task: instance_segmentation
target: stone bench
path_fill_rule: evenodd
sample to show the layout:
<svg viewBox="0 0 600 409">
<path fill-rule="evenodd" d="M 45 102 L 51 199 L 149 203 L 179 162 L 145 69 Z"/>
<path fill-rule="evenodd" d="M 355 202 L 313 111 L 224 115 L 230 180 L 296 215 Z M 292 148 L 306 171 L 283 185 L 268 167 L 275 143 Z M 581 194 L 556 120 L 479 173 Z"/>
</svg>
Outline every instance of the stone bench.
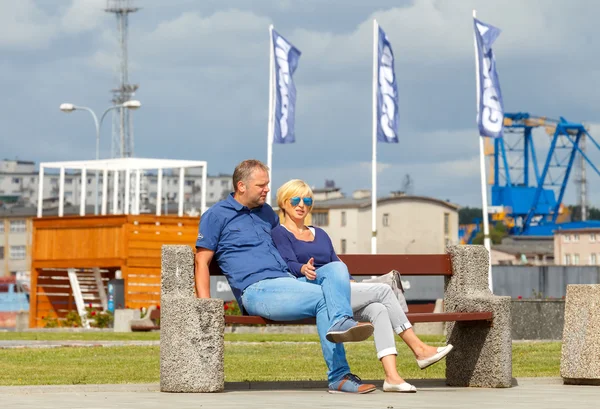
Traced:
<svg viewBox="0 0 600 409">
<path fill-rule="evenodd" d="M 440 275 L 445 277 L 445 313 L 407 313 L 410 322 L 447 322 L 447 340 L 456 348 L 446 359 L 446 383 L 451 386 L 510 387 L 512 380 L 512 355 L 510 297 L 493 296 L 488 287 L 488 253 L 483 246 L 449 246 L 446 255 L 340 255 L 353 275 L 382 275 L 395 268 L 405 275 Z M 164 245 L 162 252 L 161 326 L 161 363 L 160 368 L 161 390 L 167 392 L 210 392 L 224 389 L 223 356 L 224 342 L 223 335 L 225 323 L 251 324 L 314 324 L 314 320 L 276 322 L 253 316 L 224 316 L 222 299 L 196 299 L 194 288 L 194 255 L 191 247 Z M 214 263 L 211 267 L 211 275 L 223 274 Z"/>
<path fill-rule="evenodd" d="M 561 358 L 560 373 L 565 384 L 600 385 L 600 284 L 591 285 L 567 285 L 565 308 L 565 323 L 563 331 L 563 338 Z"/>
</svg>

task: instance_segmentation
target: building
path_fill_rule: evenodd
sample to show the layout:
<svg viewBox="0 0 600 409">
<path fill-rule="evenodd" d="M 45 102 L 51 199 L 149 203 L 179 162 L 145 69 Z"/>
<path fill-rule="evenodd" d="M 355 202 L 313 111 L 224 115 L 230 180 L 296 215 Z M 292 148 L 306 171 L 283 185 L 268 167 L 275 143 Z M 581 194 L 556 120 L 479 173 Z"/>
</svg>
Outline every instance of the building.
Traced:
<svg viewBox="0 0 600 409">
<path fill-rule="evenodd" d="M 405 195 L 401 192 L 394 192 L 391 196 L 379 198 L 377 202 L 377 252 L 381 254 L 440 254 L 445 252 L 446 244 L 458 244 L 458 206 L 448 202 L 428 197 Z M 351 197 L 345 197 L 339 187 L 330 187 L 323 189 L 313 189 L 315 204 L 313 208 L 311 224 L 324 228 L 330 236 L 337 253 L 371 254 L 372 219 L 371 212 L 371 192 L 367 190 L 355 191 Z"/>
<path fill-rule="evenodd" d="M 14 206 L 4 208 L 0 206 L 0 277 L 9 276 L 14 276 L 18 273 L 25 273 L 29 272 L 31 267 L 32 241 L 33 220 L 37 214 L 36 208 L 32 206 Z M 74 206 L 65 207 L 65 215 L 79 215 L 79 208 Z M 57 215 L 57 208 L 46 209 L 46 215 Z M 87 206 L 87 213 L 93 213 L 93 206 Z"/>
<path fill-rule="evenodd" d="M 492 265 L 553 265 L 555 260 L 553 238 L 544 236 L 511 236 L 503 239 L 501 244 L 496 245 L 492 245 L 491 254 Z"/>
<path fill-rule="evenodd" d="M 33 161 L 5 160 L 0 161 L 0 203 L 17 203 L 24 206 L 37 204 L 37 196 L 39 185 L 39 174 Z M 186 210 L 200 207 L 201 189 L 201 169 L 191 168 L 185 175 L 184 189 Z M 226 197 L 229 192 L 233 191 L 232 176 L 225 174 L 207 177 L 207 207 Z M 65 176 L 65 203 L 73 205 L 79 205 L 81 196 L 82 182 L 80 172 L 67 172 Z M 156 204 L 158 176 L 154 173 L 144 173 L 141 180 L 142 204 L 143 209 Z M 178 172 L 165 170 L 163 176 L 163 184 L 162 188 L 163 204 L 178 201 L 179 179 Z M 45 173 L 43 198 L 50 200 L 57 198 L 59 193 L 59 174 Z M 86 203 L 93 204 L 96 190 L 96 179 L 94 173 L 88 173 L 84 182 L 87 197 Z M 107 190 L 110 203 L 112 196 L 113 182 L 109 174 Z M 102 171 L 98 177 L 98 192 L 102 193 Z"/>
<path fill-rule="evenodd" d="M 600 265 L 600 228 L 577 228 L 573 229 L 562 229 L 554 231 L 554 256 L 556 264 L 565 265 Z"/>
<path fill-rule="evenodd" d="M 35 209 L 31 208 L 30 214 L 8 214 L 4 211 L 0 210 L 0 277 L 11 275 L 15 275 L 18 271 L 29 271 L 30 266 L 32 219 L 35 215 Z"/>
</svg>

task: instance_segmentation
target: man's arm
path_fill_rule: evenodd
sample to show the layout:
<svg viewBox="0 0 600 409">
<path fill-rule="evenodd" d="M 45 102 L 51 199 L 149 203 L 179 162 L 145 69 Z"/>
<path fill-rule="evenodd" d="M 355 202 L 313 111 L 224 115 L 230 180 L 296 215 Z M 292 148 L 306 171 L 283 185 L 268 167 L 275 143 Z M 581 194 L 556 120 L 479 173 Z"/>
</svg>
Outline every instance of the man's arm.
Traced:
<svg viewBox="0 0 600 409">
<path fill-rule="evenodd" d="M 210 298 L 210 277 L 209 266 L 214 254 L 214 251 L 199 247 L 195 256 L 195 281 L 197 297 L 200 298 Z"/>
</svg>

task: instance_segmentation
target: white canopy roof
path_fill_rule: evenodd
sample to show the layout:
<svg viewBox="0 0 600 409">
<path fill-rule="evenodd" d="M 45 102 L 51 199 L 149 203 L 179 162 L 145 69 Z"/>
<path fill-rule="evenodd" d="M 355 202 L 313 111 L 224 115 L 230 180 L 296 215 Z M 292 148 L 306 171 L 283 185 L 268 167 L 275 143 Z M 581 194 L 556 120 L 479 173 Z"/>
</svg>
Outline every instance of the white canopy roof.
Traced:
<svg viewBox="0 0 600 409">
<path fill-rule="evenodd" d="M 140 206 L 140 193 L 141 171 L 157 170 L 158 176 L 157 184 L 156 215 L 161 215 L 162 184 L 163 169 L 179 169 L 179 207 L 178 215 L 183 217 L 184 181 L 186 168 L 202 167 L 201 204 L 201 214 L 206 210 L 207 161 L 199 161 L 163 159 L 132 158 L 119 158 L 113 159 L 78 161 L 50 162 L 40 163 L 37 217 L 42 217 L 44 169 L 60 169 L 59 190 L 59 216 L 62 217 L 64 212 L 64 195 L 65 169 L 82 171 L 82 181 L 89 170 L 103 172 L 102 197 L 102 215 L 107 215 L 107 191 L 108 171 L 113 172 L 113 199 L 112 214 L 139 214 Z M 119 172 L 125 172 L 124 191 L 122 209 L 119 209 L 120 188 L 119 181 Z M 86 189 L 81 189 L 80 208 L 80 215 L 85 216 Z M 130 204 L 131 172 L 135 174 L 133 207 Z"/>
</svg>

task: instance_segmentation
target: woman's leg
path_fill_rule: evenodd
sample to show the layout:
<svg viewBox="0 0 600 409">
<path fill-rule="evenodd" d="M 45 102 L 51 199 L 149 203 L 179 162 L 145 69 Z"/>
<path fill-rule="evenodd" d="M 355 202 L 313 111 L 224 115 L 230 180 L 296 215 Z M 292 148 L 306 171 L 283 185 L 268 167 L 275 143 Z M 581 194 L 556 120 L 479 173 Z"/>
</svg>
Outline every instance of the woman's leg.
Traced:
<svg viewBox="0 0 600 409">
<path fill-rule="evenodd" d="M 430 357 L 434 355 L 438 352 L 436 347 L 430 346 L 422 342 L 415 333 L 402 308 L 395 295 L 389 285 L 381 283 L 351 283 L 351 298 L 353 310 L 362 308 L 371 303 L 381 303 L 387 310 L 393 332 L 399 335 L 411 350 L 417 359 L 422 359 Z"/>
<path fill-rule="evenodd" d="M 367 305 L 355 312 L 355 319 L 359 320 L 370 321 L 374 327 L 374 337 L 377 356 L 381 362 L 385 373 L 385 382 L 392 384 L 402 384 L 404 381 L 397 371 L 396 362 L 397 351 L 395 345 L 394 335 L 387 309 L 383 304 L 375 302 Z"/>
</svg>

